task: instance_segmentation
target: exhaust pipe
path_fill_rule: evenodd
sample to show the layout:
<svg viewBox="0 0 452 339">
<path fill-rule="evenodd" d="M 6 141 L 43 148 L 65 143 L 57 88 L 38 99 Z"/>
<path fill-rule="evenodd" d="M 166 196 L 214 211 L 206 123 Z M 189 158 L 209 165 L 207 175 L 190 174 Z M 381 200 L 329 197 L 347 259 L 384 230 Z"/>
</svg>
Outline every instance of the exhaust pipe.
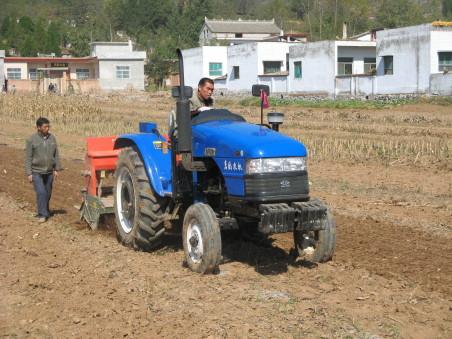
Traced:
<svg viewBox="0 0 452 339">
<path fill-rule="evenodd" d="M 189 98 L 186 97 L 185 92 L 184 72 L 184 68 L 182 52 L 180 49 L 177 49 L 177 53 L 179 61 L 179 76 L 180 78 L 179 95 L 178 99 L 176 103 L 176 120 L 178 128 L 178 135 L 177 152 L 182 154 L 185 153 L 192 153 L 192 132 L 191 119 Z"/>
<path fill-rule="evenodd" d="M 182 164 L 186 171 L 207 171 L 206 167 L 204 163 L 200 161 L 193 161 L 192 152 L 192 127 L 190 105 L 189 99 L 190 99 L 192 91 L 191 87 L 185 88 L 184 73 L 183 56 L 181 50 L 177 48 L 177 53 L 179 61 L 179 76 L 180 82 L 176 105 L 176 120 L 178 128 L 177 146 L 176 153 L 180 154 L 182 158 Z"/>
</svg>

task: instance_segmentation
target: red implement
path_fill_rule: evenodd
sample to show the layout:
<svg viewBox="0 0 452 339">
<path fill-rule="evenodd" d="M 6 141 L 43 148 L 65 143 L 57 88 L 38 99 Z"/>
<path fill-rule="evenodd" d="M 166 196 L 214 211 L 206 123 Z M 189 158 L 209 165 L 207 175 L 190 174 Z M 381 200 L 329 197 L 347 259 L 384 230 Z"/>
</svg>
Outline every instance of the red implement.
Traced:
<svg viewBox="0 0 452 339">
<path fill-rule="evenodd" d="M 94 196 L 98 196 L 98 190 L 99 182 L 101 179 L 102 171 L 115 171 L 117 159 L 120 150 L 114 150 L 114 144 L 117 137 L 115 136 L 111 136 L 109 137 L 93 137 L 87 138 L 87 145 L 86 164 L 89 168 L 89 175 L 86 176 L 87 180 L 87 186 L 88 194 Z"/>
</svg>

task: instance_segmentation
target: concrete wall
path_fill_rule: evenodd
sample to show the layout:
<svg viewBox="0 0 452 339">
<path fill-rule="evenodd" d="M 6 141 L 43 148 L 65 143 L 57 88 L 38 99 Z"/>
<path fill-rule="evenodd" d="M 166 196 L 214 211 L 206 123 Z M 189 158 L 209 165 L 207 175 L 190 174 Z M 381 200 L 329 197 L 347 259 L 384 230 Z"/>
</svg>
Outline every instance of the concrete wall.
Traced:
<svg viewBox="0 0 452 339">
<path fill-rule="evenodd" d="M 4 64 L 5 52 L 4 50 L 0 50 L 0 91 L 2 87 L 3 86 L 5 77 L 4 70 Z"/>
<path fill-rule="evenodd" d="M 433 27 L 430 36 L 430 74 L 439 73 L 438 56 L 438 52 L 452 52 L 452 27 L 443 27 L 445 28 L 437 27 Z"/>
<path fill-rule="evenodd" d="M 76 80 L 77 78 L 76 73 L 77 69 L 88 69 L 89 71 L 89 79 L 96 79 L 98 78 L 99 72 L 98 68 L 96 64 L 71 64 L 69 65 L 70 79 Z"/>
<path fill-rule="evenodd" d="M 305 94 L 316 94 L 333 95 L 335 91 L 335 69 L 336 65 L 335 54 L 335 41 L 322 41 L 296 45 L 290 47 L 290 63 L 289 86 L 290 92 Z M 302 78 L 294 78 L 294 62 L 302 61 Z"/>
<path fill-rule="evenodd" d="M 129 89 L 144 90 L 144 65 L 143 61 L 136 61 L 130 60 L 126 61 L 114 60 L 99 60 L 99 81 L 101 89 L 108 90 L 120 90 Z M 116 66 L 130 66 L 130 79 L 116 79 Z"/>
<path fill-rule="evenodd" d="M 227 46 L 204 46 L 201 47 L 183 50 L 185 85 L 190 86 L 196 89 L 199 81 L 203 77 L 209 77 L 215 80 L 218 76 L 211 77 L 209 74 L 209 62 L 217 62 L 222 63 L 222 75 L 224 75 L 228 72 L 227 63 Z M 221 84 L 221 80 L 216 84 L 224 88 Z"/>
<path fill-rule="evenodd" d="M 431 24 L 401 28 L 397 29 L 377 31 L 377 60 L 378 94 L 421 93 L 429 93 L 429 83 L 431 62 L 430 49 L 430 34 Z M 393 55 L 393 65 L 394 67 L 392 75 L 384 75 L 384 69 L 383 56 L 389 56 Z"/>
<path fill-rule="evenodd" d="M 345 96 L 358 97 L 371 96 L 376 94 L 376 87 L 377 85 L 376 76 L 370 76 L 361 75 L 357 76 L 340 76 L 336 77 L 335 81 L 336 87 L 336 96 Z"/>
<path fill-rule="evenodd" d="M 224 76 L 227 72 L 228 67 L 227 66 L 227 46 L 202 46 L 203 58 L 203 64 L 202 73 L 198 75 L 198 80 L 197 78 L 196 85 L 201 77 L 208 77 L 214 80 L 219 77 Z M 215 63 L 222 63 L 222 76 L 209 76 L 209 63 Z"/>
<path fill-rule="evenodd" d="M 98 92 L 100 89 L 100 84 L 98 80 L 94 79 L 90 79 L 88 80 L 72 80 L 68 81 L 67 87 L 69 91 L 73 91 L 73 93 L 89 93 Z M 72 89 L 70 90 L 70 86 L 72 86 Z"/>
<path fill-rule="evenodd" d="M 250 91 L 253 84 L 258 82 L 258 43 L 251 43 L 249 44 L 243 44 L 231 46 L 228 49 L 228 90 L 233 91 Z M 234 65 L 239 67 L 240 76 L 239 80 L 234 78 L 233 69 Z"/>
<path fill-rule="evenodd" d="M 430 90 L 431 94 L 444 95 L 452 95 L 452 73 L 443 74 L 441 73 L 439 74 L 432 74 L 430 77 Z"/>
<path fill-rule="evenodd" d="M 41 82 L 38 80 L 28 80 L 24 79 L 26 80 L 8 80 L 8 90 L 11 92 L 14 86 L 16 92 L 39 92 L 40 90 L 40 86 Z"/>
<path fill-rule="evenodd" d="M 196 89 L 200 78 L 203 76 L 203 53 L 202 51 L 203 47 L 198 47 L 200 48 L 195 48 L 183 50 L 184 66 L 184 77 L 185 85 L 190 86 Z"/>
<path fill-rule="evenodd" d="M 14 63 L 10 62 L 6 63 L 5 61 L 4 66 L 4 73 L 6 78 L 7 78 L 8 68 L 20 68 L 21 70 L 21 79 L 26 80 L 28 77 L 28 70 L 27 63 Z"/>
<path fill-rule="evenodd" d="M 289 54 L 289 47 L 297 44 L 293 44 L 281 42 L 257 42 L 258 50 L 257 49 L 258 56 L 257 63 L 258 61 L 258 74 L 260 75 L 264 74 L 264 70 L 263 61 L 282 61 L 281 72 L 286 71 L 286 54 Z"/>
<path fill-rule="evenodd" d="M 228 47 L 228 80 L 227 85 L 229 91 L 250 91 L 253 84 L 265 84 L 270 86 L 271 92 L 286 93 L 288 90 L 288 77 L 279 75 L 275 76 L 263 76 L 264 72 L 263 61 L 281 61 L 281 72 L 285 72 L 286 68 L 286 56 L 289 52 L 289 48 L 292 44 L 277 42 L 256 42 L 246 44 L 234 45 Z M 234 78 L 233 69 L 234 65 L 239 67 L 240 75 L 239 79 Z"/>
<path fill-rule="evenodd" d="M 101 89 L 108 90 L 120 90 L 129 89 L 144 90 L 144 61 L 146 58 L 146 51 L 134 51 L 132 42 L 129 39 L 129 43 L 111 42 L 97 42 L 91 44 L 91 56 L 97 57 L 99 61 L 98 76 Z M 130 79 L 116 79 L 116 66 L 130 66 Z"/>
<path fill-rule="evenodd" d="M 132 42 L 130 40 L 128 43 L 120 42 L 99 42 L 91 43 L 91 56 L 99 57 L 97 59 L 118 59 L 129 60 L 146 59 L 146 51 L 134 51 Z"/>
<path fill-rule="evenodd" d="M 287 93 L 288 91 L 288 76 L 259 76 L 258 78 L 258 82 L 256 83 L 267 85 L 270 87 L 270 95 L 274 94 Z M 251 85 L 248 90 L 251 91 Z"/>
<path fill-rule="evenodd" d="M 347 57 L 353 58 L 353 74 L 364 74 L 364 58 L 376 58 L 376 47 L 366 47 L 338 46 L 337 53 L 337 58 Z M 336 71 L 337 73 L 337 66 Z"/>
</svg>

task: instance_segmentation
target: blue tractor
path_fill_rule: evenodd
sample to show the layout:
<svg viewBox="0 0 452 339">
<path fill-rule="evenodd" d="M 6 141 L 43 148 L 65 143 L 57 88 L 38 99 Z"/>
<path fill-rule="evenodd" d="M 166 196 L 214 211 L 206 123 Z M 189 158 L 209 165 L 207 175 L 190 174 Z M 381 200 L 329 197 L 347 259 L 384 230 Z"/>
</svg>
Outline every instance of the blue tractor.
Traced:
<svg viewBox="0 0 452 339">
<path fill-rule="evenodd" d="M 185 86 L 182 54 L 179 49 L 180 86 L 173 88 L 172 94 L 177 100 L 176 109 L 177 130 L 169 135 L 169 139 L 161 135 L 155 123 L 140 123 L 140 133 L 122 135 L 115 140 L 114 148 L 120 150 L 115 170 L 113 193 L 118 240 L 124 245 L 141 250 L 151 250 L 159 246 L 168 223 L 177 217 L 181 222 L 183 246 L 188 267 L 195 272 L 210 273 L 217 271 L 222 258 L 221 230 L 244 228 L 266 235 L 292 231 L 297 252 L 301 257 L 312 262 L 325 262 L 332 258 L 335 248 L 335 222 L 327 207 L 318 200 L 310 198 L 306 159 L 307 151 L 303 144 L 278 132 L 278 126 L 281 122 L 281 114 L 270 114 L 270 125 L 247 123 L 244 118 L 225 109 L 211 109 L 192 116 L 189 104 L 193 89 Z M 253 95 L 260 95 L 261 91 L 268 91 L 268 86 L 254 85 Z"/>
</svg>

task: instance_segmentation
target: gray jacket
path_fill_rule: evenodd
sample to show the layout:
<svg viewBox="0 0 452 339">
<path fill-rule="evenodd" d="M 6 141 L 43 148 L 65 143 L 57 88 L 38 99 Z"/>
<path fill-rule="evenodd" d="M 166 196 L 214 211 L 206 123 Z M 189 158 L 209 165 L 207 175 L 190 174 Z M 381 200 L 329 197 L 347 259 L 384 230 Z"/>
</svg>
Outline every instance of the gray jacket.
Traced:
<svg viewBox="0 0 452 339">
<path fill-rule="evenodd" d="M 51 133 L 46 138 L 39 133 L 35 133 L 26 141 L 25 158 L 25 170 L 27 177 L 33 173 L 45 174 L 52 173 L 54 169 L 58 171 L 62 169 L 56 139 Z"/>
<path fill-rule="evenodd" d="M 198 93 L 195 93 L 189 102 L 190 102 L 190 109 L 192 112 L 197 110 L 202 107 L 212 107 L 214 103 L 214 101 L 212 97 L 211 97 L 206 100 L 205 100 L 200 97 L 199 97 Z"/>
</svg>

